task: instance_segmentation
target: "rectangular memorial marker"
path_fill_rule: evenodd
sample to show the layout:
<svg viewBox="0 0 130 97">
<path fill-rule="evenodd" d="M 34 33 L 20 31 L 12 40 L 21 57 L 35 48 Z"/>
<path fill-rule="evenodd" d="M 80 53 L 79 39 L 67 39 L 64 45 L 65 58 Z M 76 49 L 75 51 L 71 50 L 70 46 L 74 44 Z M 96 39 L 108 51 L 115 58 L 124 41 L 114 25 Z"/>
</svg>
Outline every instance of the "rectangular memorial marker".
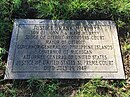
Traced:
<svg viewBox="0 0 130 97">
<path fill-rule="evenodd" d="M 14 23 L 14 27 L 13 31 L 8 58 L 7 67 L 5 77 L 5 79 L 18 79 L 39 78 L 92 78 L 115 79 L 123 79 L 125 78 L 122 61 L 120 50 L 117 33 L 116 27 L 113 21 L 95 20 L 89 20 L 91 21 L 83 20 L 52 20 L 32 19 L 17 19 Z"/>
</svg>

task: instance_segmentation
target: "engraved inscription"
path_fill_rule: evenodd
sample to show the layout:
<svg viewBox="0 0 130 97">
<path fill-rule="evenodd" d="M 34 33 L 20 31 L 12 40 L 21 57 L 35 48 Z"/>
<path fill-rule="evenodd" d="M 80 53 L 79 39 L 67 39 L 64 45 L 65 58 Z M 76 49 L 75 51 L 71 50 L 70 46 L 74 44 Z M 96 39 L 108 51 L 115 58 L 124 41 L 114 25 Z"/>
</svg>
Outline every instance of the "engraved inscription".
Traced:
<svg viewBox="0 0 130 97">
<path fill-rule="evenodd" d="M 58 71 L 59 72 L 63 71 L 65 72 L 69 72 L 73 71 L 78 72 L 117 72 L 117 65 L 115 55 L 115 51 L 113 43 L 112 35 L 109 33 L 111 30 L 111 25 L 92 25 L 88 23 L 89 24 L 82 24 L 84 23 L 80 22 L 77 24 L 73 23 L 69 22 L 71 23 L 54 24 L 56 23 L 44 24 L 29 24 L 31 25 L 25 24 L 19 24 L 18 27 L 18 32 L 17 39 L 15 47 L 16 47 L 15 54 L 14 53 L 15 60 L 13 61 L 12 70 L 14 72 L 26 72 L 24 71 L 33 72 L 39 71 L 43 72 L 47 71 L 54 72 Z M 107 69 L 110 68 L 112 69 Z"/>
</svg>

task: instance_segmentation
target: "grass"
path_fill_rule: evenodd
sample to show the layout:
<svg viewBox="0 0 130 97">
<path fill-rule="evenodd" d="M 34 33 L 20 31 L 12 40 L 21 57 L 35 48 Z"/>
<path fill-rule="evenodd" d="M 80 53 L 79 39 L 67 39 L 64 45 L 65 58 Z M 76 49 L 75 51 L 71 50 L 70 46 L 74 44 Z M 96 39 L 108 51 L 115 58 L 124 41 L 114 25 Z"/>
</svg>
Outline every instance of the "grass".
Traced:
<svg viewBox="0 0 130 97">
<path fill-rule="evenodd" d="M 5 82 L 3 91 L 0 94 L 1 95 L 0 97 L 70 97 L 72 94 L 72 97 L 128 97 L 130 96 L 130 92 L 129 88 L 127 89 L 126 87 L 128 83 L 125 82 L 127 81 L 121 80 L 103 80 L 99 79 L 85 80 L 69 80 L 63 81 L 56 79 L 58 80 L 44 80 L 34 79 L 31 79 L 27 80 L 13 80 L 15 81 L 8 83 L 10 82 Z M 67 81 L 69 82 L 66 82 Z M 73 81 L 75 82 L 72 82 Z"/>
<path fill-rule="evenodd" d="M 77 94 L 78 94 L 78 97 L 116 97 L 120 96 L 123 97 L 129 97 L 130 95 L 129 96 L 130 91 L 124 92 L 123 88 L 125 87 L 125 81 L 118 81 L 108 80 L 110 81 L 106 80 L 102 80 L 96 79 L 98 80 L 91 80 L 84 85 L 80 88 Z"/>
<path fill-rule="evenodd" d="M 100 79 L 84 80 L 79 79 L 67 80 L 57 80 L 59 79 L 51 80 L 47 80 L 49 79 L 43 80 L 36 79 L 22 80 L 3 80 L 4 73 L 5 67 L 7 60 L 8 51 L 9 47 L 11 34 L 13 25 L 13 22 L 15 18 L 29 18 L 52 19 L 59 19 L 63 20 L 67 19 L 90 20 L 97 20 L 95 19 L 104 20 L 114 20 L 116 23 L 118 31 L 123 57 L 125 67 L 126 75 L 128 75 L 128 79 L 130 76 L 130 67 L 129 69 L 130 61 L 130 55 L 129 57 L 130 51 L 130 1 L 128 0 L 0 0 L 0 97 L 70 97 L 68 96 L 77 97 L 130 97 L 130 83 L 126 81 L 129 79 L 123 80 L 104 80 Z"/>
</svg>

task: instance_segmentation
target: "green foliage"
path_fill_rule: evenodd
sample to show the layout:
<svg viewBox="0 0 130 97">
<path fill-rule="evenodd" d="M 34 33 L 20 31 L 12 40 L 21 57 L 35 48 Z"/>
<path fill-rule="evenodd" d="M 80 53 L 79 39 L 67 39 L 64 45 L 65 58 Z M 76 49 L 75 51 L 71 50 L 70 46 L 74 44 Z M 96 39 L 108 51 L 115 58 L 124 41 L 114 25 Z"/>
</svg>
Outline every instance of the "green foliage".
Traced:
<svg viewBox="0 0 130 97">
<path fill-rule="evenodd" d="M 19 9 L 22 2 L 21 0 L 13 0 L 14 8 L 15 9 Z"/>
<path fill-rule="evenodd" d="M 70 16 L 68 14 L 68 10 L 66 10 L 66 9 L 68 5 L 65 3 L 61 4 L 61 2 L 57 0 L 44 0 L 46 1 L 41 1 L 36 5 L 35 5 L 39 12 L 39 14 L 38 18 L 43 18 L 58 19 L 66 19 Z"/>
<path fill-rule="evenodd" d="M 0 69 L 4 69 L 5 68 L 5 64 L 6 63 L 2 62 L 2 58 L 3 56 L 6 52 L 6 50 L 5 49 L 0 47 Z"/>
<path fill-rule="evenodd" d="M 9 34 L 10 36 L 10 32 L 12 29 L 12 24 L 9 22 L 5 22 L 1 20 L 0 21 L 0 47 L 7 48 L 9 47 L 9 42 L 10 38 Z"/>
<path fill-rule="evenodd" d="M 104 88 L 104 90 L 106 85 L 107 85 L 104 81 L 96 80 L 91 80 L 88 82 L 80 88 L 77 94 L 77 97 L 101 97 L 100 95 L 100 94 L 97 93 L 97 88 L 100 87 Z M 106 97 L 107 95 L 106 94 L 102 96 L 102 97 Z"/>
<path fill-rule="evenodd" d="M 31 6 L 35 7 L 38 11 L 38 16 L 37 18 L 57 19 L 108 19 L 115 20 L 117 23 L 117 25 L 121 26 L 120 23 L 130 23 L 130 4 L 129 0 L 95 0 L 68 0 L 64 1 L 58 0 L 48 0 L 40 1 L 40 0 L 36 2 L 36 0 L 34 5 L 33 1 L 34 3 L 34 0 L 29 0 L 28 2 Z M 119 21 L 121 22 L 118 22 Z"/>
<path fill-rule="evenodd" d="M 2 93 L 0 93 L 0 97 L 7 97 Z"/>
<path fill-rule="evenodd" d="M 11 84 L 8 84 L 4 86 L 4 91 L 1 91 L 0 93 L 0 97 L 17 97 L 16 94 L 17 96 L 17 92 L 15 88 L 13 88 Z"/>
<path fill-rule="evenodd" d="M 124 81 L 115 81 L 111 80 L 111 81 L 96 79 L 98 80 L 91 80 L 84 85 L 79 89 L 77 93 L 77 97 L 114 97 L 112 96 L 116 97 L 120 96 L 121 97 L 129 97 L 130 90 L 126 92 L 123 91 L 123 87 L 126 87 L 126 82 Z"/>
<path fill-rule="evenodd" d="M 123 50 L 124 52 L 129 51 L 130 53 L 130 44 L 126 42 L 125 41 L 123 48 Z"/>
<path fill-rule="evenodd" d="M 7 53 L 5 52 L 7 51 L 3 48 L 0 48 L 0 58 L 2 55 L 3 54 Z"/>
<path fill-rule="evenodd" d="M 64 88 L 66 88 L 66 86 L 59 86 L 62 84 L 55 80 L 42 80 L 34 79 L 30 79 L 26 81 L 18 80 L 14 81 L 12 84 L 8 84 L 4 86 L 4 92 L 3 90 L 0 94 L 0 97 L 69 97 L 69 95 L 66 95 Z M 76 95 L 71 97 L 129 97 L 130 95 L 130 90 L 125 90 L 125 89 L 127 86 L 127 84 L 125 80 L 107 80 L 96 79 L 92 80 L 88 80 L 84 85 L 83 82 L 77 91 L 76 89 L 77 93 L 75 94 Z M 62 90 L 63 88 L 63 93 L 59 92 L 59 90 Z M 68 85 L 67 87 L 71 86 L 72 85 Z M 71 90 L 70 92 L 72 93 Z"/>
<path fill-rule="evenodd" d="M 30 90 L 32 94 L 32 97 L 57 97 L 58 95 L 56 91 L 58 87 L 58 83 L 57 83 L 53 81 L 48 82 L 48 80 L 44 80 L 30 79 L 31 80 L 27 80 L 28 84 L 27 86 L 28 90 Z"/>
<path fill-rule="evenodd" d="M 126 34 L 130 32 L 130 1 L 128 0 L 0 0 L 0 69 L 5 69 L 5 64 L 6 60 L 2 58 L 8 53 L 9 46 L 10 40 L 13 24 L 14 19 L 17 18 L 30 18 L 51 19 L 93 19 L 93 20 L 97 19 L 114 20 L 119 28 L 119 32 Z M 55 81 L 51 80 L 45 80 L 31 79 L 24 82 L 25 81 L 12 82 L 12 84 L 8 86 L 9 85 L 5 85 L 3 90 L 4 91 L 0 92 L 0 97 L 18 97 L 22 95 L 24 97 L 28 94 L 27 96 L 36 97 L 63 97 L 65 96 L 60 94 L 59 95 L 58 90 L 65 86 L 60 87 L 59 83 Z M 124 91 L 123 88 L 127 87 L 126 81 L 100 80 L 88 80 L 90 81 L 78 88 L 77 97 L 110 97 L 114 96 L 120 97 L 118 96 L 125 97 L 129 97 L 130 91 L 130 90 Z M 127 52 L 130 51 L 130 45 L 128 41 L 130 34 L 125 37 L 125 41 L 123 44 L 123 51 Z M 3 85 L 1 81 L 0 86 L 4 86 Z M 121 30 L 124 29 L 126 30 Z"/>
<path fill-rule="evenodd" d="M 119 20 L 124 22 L 126 20 L 130 20 L 130 4 L 129 0 L 91 0 L 14 0 L 10 1 L 2 0 L 0 2 L 2 3 L 0 4 L 1 10 L 1 16 L 3 19 L 18 18 L 23 18 L 34 17 L 29 13 L 34 13 L 33 16 L 35 13 L 35 17 L 33 18 L 38 18 L 57 19 L 108 19 Z M 32 16 L 29 16 L 30 15 Z"/>
<path fill-rule="evenodd" d="M 128 53 L 129 56 L 130 50 L 130 39 L 129 41 L 130 36 L 130 32 L 125 32 L 127 33 L 123 33 L 125 34 L 124 37 L 124 41 L 122 45 L 121 46 L 123 54 L 124 53 Z M 128 63 L 128 65 L 129 65 L 129 64 Z"/>
</svg>

